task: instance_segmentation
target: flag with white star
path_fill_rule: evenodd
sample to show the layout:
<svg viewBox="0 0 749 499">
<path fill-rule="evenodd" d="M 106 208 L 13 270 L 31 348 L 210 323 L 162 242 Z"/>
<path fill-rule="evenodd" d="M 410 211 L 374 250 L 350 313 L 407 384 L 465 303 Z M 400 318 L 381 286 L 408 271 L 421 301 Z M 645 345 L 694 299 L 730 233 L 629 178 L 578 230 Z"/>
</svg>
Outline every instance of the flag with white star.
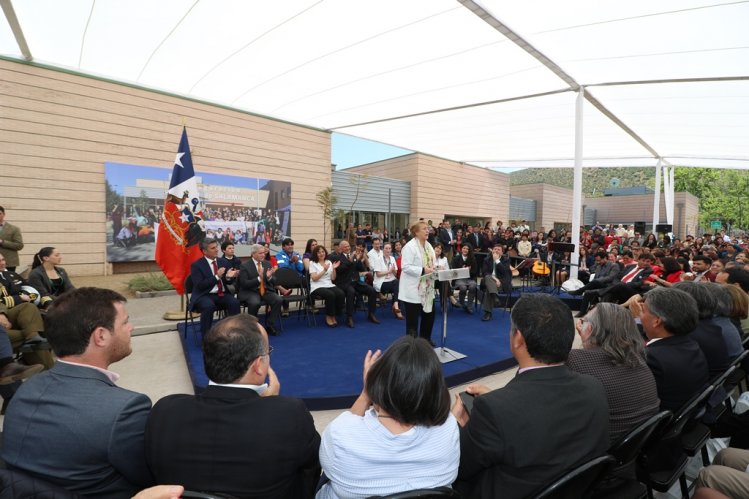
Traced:
<svg viewBox="0 0 749 499">
<path fill-rule="evenodd" d="M 183 294 L 185 277 L 190 274 L 190 264 L 202 256 L 198 244 L 205 236 L 201 223 L 202 209 L 188 141 L 186 129 L 184 127 L 174 164 L 169 188 L 158 226 L 158 235 L 156 241 L 156 260 L 166 276 L 179 294 Z"/>
</svg>

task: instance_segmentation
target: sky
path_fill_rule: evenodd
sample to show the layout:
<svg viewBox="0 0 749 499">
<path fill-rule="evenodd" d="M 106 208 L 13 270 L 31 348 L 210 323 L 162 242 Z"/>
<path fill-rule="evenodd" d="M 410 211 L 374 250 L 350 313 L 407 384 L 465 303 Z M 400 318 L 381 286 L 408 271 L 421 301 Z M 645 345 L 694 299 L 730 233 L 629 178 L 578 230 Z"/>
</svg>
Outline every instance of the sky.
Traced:
<svg viewBox="0 0 749 499">
<path fill-rule="evenodd" d="M 396 147 L 389 145 L 352 136 L 333 132 L 331 142 L 331 160 L 338 170 L 404 155 L 412 153 L 413 151 Z M 496 170 L 507 174 L 523 168 L 497 168 Z"/>
</svg>

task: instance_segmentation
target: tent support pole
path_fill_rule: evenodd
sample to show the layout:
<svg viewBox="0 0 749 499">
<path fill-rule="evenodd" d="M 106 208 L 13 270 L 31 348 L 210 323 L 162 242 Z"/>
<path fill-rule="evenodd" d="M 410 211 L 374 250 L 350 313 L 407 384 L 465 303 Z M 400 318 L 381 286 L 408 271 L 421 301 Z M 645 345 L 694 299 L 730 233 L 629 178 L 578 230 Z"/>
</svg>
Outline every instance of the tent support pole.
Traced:
<svg viewBox="0 0 749 499">
<path fill-rule="evenodd" d="M 575 250 L 571 256 L 571 262 L 577 262 L 579 255 L 580 227 L 581 223 L 582 199 L 582 188 L 583 134 L 584 88 L 581 86 L 578 91 L 575 106 L 575 146 L 574 169 L 573 197 L 572 216 L 572 232 L 571 241 L 575 246 Z M 570 278 L 578 278 L 578 267 L 570 264 Z"/>
</svg>

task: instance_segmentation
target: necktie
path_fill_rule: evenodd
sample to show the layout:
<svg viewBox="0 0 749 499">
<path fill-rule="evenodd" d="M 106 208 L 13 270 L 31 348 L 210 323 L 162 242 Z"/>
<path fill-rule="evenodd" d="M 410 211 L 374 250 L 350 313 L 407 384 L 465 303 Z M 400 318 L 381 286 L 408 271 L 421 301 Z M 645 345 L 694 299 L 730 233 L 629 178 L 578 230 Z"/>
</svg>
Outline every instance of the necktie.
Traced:
<svg viewBox="0 0 749 499">
<path fill-rule="evenodd" d="M 224 295 L 223 284 L 221 279 L 219 278 L 217 282 L 217 293 L 219 297 L 223 296 Z M 216 260 L 212 260 L 212 266 L 214 274 L 217 275 L 218 273 L 218 268 Z"/>
<path fill-rule="evenodd" d="M 639 273 L 641 269 L 638 267 L 636 267 L 626 275 L 622 280 L 623 283 L 628 283 Z"/>
<path fill-rule="evenodd" d="M 259 290 L 260 296 L 263 296 L 265 292 L 265 287 L 263 271 L 262 264 L 259 262 L 257 262 L 257 267 L 258 273 L 260 280 Z"/>
</svg>

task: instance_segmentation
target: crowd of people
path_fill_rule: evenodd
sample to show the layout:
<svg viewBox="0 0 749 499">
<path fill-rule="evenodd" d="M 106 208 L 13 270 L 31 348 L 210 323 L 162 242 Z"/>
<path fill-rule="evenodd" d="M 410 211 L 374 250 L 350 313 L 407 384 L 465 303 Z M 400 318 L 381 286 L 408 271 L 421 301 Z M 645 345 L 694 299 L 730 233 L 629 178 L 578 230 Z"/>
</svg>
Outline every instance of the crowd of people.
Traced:
<svg viewBox="0 0 749 499">
<path fill-rule="evenodd" d="M 527 498 L 573 467 L 605 453 L 633 429 L 664 409 L 675 413 L 731 366 L 744 350 L 743 342 L 749 333 L 749 279 L 744 242 L 719 234 L 708 238 L 671 240 L 617 234 L 618 228 L 597 227 L 582 234 L 581 280 L 586 283 L 575 292 L 585 301 L 577 319 L 562 299 L 546 293 L 523 294 L 511 309 L 509 344 L 519 369 L 507 386 L 493 390 L 479 383 L 467 386 L 468 397 L 451 400 L 437 356 L 430 344 L 435 299 L 441 288 L 435 272 L 448 268 L 468 268 L 470 277 L 453 283 L 444 301 L 471 313 L 476 301 L 490 320 L 495 296 L 512 291 L 512 259 L 532 258 L 535 244 L 538 260 L 557 258 L 549 243 L 568 234 L 538 236 L 521 224 L 476 228 L 418 222 L 409 227 L 406 240 L 397 242 L 343 240 L 331 252 L 312 238 L 300 254 L 289 237 L 275 256 L 264 244 L 251 245 L 251 258 L 241 263 L 230 241 L 203 240 L 203 257 L 191 265 L 191 308 L 201 313 L 204 365 L 210 384 L 200 395 L 168 395 L 153 406 L 145 395 L 120 388 L 110 365 L 129 356 L 131 327 L 123 295 L 104 289 L 73 287 L 56 248 L 44 247 L 37 253 L 27 282 L 7 268 L 5 252 L 0 251 L 0 319 L 31 317 L 21 336 L 30 354 L 47 355 L 49 364 L 18 365 L 3 344 L 6 333 L 0 326 L 0 390 L 7 403 L 1 455 L 12 471 L 52 491 L 62 488 L 86 497 L 156 499 L 178 497 L 184 489 L 220 492 L 240 498 L 348 498 L 389 494 L 417 488 L 452 487 L 466 498 Z M 309 285 L 311 298 L 324 301 L 327 327 L 336 327 L 341 317 L 350 328 L 360 300 L 370 322 L 377 324 L 378 303 L 387 302 L 395 318 L 404 320 L 406 334 L 384 350 L 364 354 L 362 391 L 350 409 L 339 414 L 320 436 L 303 401 L 280 396 L 280 381 L 272 368 L 269 335 L 279 334 L 279 319 L 290 292 L 281 274 L 290 272 Z M 714 420 L 704 420 L 716 436 L 732 436 L 732 446 L 698 477 L 699 496 L 748 497 L 749 418 L 728 411 Z M 11 231 L 0 217 L 0 250 Z M 226 318 L 213 324 L 215 310 L 226 309 Z M 267 306 L 265 326 L 255 317 Z M 612 480 L 635 479 L 627 470 Z M 577 333 L 583 348 L 571 348 Z"/>
</svg>

